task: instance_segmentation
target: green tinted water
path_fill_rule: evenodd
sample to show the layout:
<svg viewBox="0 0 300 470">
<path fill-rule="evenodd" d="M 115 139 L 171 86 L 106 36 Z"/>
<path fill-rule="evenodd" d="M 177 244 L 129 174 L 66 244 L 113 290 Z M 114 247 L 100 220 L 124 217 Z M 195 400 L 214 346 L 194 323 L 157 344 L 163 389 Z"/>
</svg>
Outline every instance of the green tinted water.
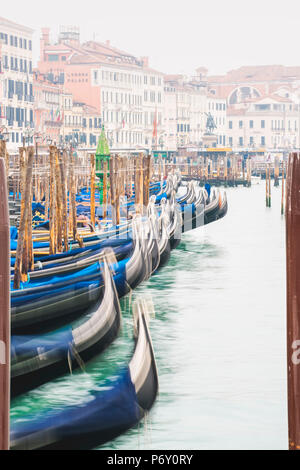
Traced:
<svg viewBox="0 0 300 470">
<path fill-rule="evenodd" d="M 271 209 L 265 208 L 264 183 L 250 188 L 228 189 L 229 212 L 224 220 L 185 234 L 179 247 L 173 253 L 169 264 L 136 291 L 133 296 L 144 295 L 151 296 L 157 316 L 151 322 L 151 331 L 159 373 L 160 393 L 147 421 L 102 447 L 102 449 L 152 449 L 287 448 L 286 376 L 285 357 L 285 277 L 284 220 L 280 214 L 281 189 L 273 188 L 273 204 Z M 77 372 L 70 376 L 58 379 L 15 400 L 12 404 L 12 420 L 22 419 L 32 413 L 42 413 L 45 409 L 92 399 L 89 390 L 105 387 L 106 378 L 114 376 L 120 366 L 128 362 L 132 354 L 133 344 L 130 311 L 127 299 L 122 302 L 124 318 L 121 334 L 105 353 L 87 365 L 86 373 Z"/>
</svg>

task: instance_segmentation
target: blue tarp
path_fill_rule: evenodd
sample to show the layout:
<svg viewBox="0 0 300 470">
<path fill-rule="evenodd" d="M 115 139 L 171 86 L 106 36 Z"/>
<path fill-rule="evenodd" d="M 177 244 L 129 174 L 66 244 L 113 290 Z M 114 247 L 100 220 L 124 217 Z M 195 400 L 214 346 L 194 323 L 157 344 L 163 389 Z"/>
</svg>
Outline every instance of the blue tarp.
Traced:
<svg viewBox="0 0 300 470">
<path fill-rule="evenodd" d="M 112 380 L 105 385 L 106 390 L 90 390 L 89 399 L 75 406 L 66 406 L 63 410 L 59 407 L 50 409 L 45 412 L 38 413 L 34 415 L 24 415 L 23 419 L 16 422 L 12 422 L 11 429 L 11 441 L 34 434 L 36 439 L 39 432 L 46 432 L 48 429 L 52 437 L 57 442 L 65 439 L 84 434 L 98 433 L 99 439 L 99 445 L 105 441 L 105 433 L 111 429 L 115 429 L 119 428 L 126 429 L 131 427 L 137 423 L 140 417 L 139 407 L 136 393 L 134 385 L 131 379 L 129 368 L 128 367 L 120 372 L 117 380 Z"/>
<path fill-rule="evenodd" d="M 55 350 L 59 354 L 65 358 L 69 350 L 69 345 L 73 343 L 73 336 L 72 329 L 70 326 L 44 335 L 28 335 L 24 336 L 18 335 L 13 335 L 11 338 L 11 352 L 12 358 L 20 358 L 23 356 L 35 356 L 46 352 Z"/>
</svg>

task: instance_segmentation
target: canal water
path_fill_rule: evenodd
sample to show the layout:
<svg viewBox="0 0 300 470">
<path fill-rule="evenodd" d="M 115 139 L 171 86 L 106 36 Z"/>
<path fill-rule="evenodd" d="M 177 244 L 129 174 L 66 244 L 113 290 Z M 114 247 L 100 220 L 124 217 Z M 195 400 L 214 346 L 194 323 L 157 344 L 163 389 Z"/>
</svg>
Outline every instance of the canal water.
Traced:
<svg viewBox="0 0 300 470">
<path fill-rule="evenodd" d="M 287 416 L 285 327 L 285 248 L 284 219 L 280 213 L 281 188 L 272 188 L 272 208 L 265 208 L 265 185 L 261 183 L 248 188 L 227 189 L 229 208 L 228 214 L 223 220 L 185 234 L 180 245 L 172 254 L 169 264 L 134 292 L 133 298 L 144 295 L 153 302 L 156 314 L 151 321 L 151 332 L 159 372 L 160 390 L 157 402 L 144 422 L 100 449 L 287 449 Z M 123 327 L 119 337 L 103 355 L 87 365 L 86 373 L 78 373 L 56 380 L 13 401 L 11 414 L 13 422 L 30 418 L 31 414 L 42 414 L 47 409 L 92 400 L 92 391 L 105 387 L 106 379 L 117 374 L 118 368 L 130 360 L 133 345 L 129 298 L 122 301 Z"/>
</svg>

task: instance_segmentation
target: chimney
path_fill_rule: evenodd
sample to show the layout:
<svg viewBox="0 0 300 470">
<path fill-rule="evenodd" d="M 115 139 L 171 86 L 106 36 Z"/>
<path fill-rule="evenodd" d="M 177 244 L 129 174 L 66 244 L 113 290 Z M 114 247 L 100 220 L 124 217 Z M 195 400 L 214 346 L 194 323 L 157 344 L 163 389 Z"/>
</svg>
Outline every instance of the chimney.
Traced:
<svg viewBox="0 0 300 470">
<path fill-rule="evenodd" d="M 141 59 L 143 63 L 143 67 L 148 68 L 149 66 L 149 57 L 142 57 Z"/>
<path fill-rule="evenodd" d="M 42 34 L 40 40 L 40 61 L 44 61 L 45 59 L 44 51 L 46 44 L 47 46 L 50 42 L 50 38 L 49 40 L 50 34 L 50 29 L 48 28 L 42 28 L 41 33 L 42 31 Z"/>
<path fill-rule="evenodd" d="M 45 45 L 48 45 L 50 42 L 50 38 L 49 40 L 50 34 L 50 29 L 48 28 L 42 28 L 42 40 L 43 40 Z"/>
</svg>

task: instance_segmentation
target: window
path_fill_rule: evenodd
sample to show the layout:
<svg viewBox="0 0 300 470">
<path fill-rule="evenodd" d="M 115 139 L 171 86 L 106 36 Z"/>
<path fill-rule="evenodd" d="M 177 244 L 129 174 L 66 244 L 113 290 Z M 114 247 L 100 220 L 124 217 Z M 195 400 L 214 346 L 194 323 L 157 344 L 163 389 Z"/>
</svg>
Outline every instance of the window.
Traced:
<svg viewBox="0 0 300 470">
<path fill-rule="evenodd" d="M 232 147 L 233 143 L 233 138 L 231 137 L 229 137 L 229 146 Z"/>
<path fill-rule="evenodd" d="M 253 120 L 250 120 L 249 123 L 249 127 L 252 128 L 253 128 Z"/>
<path fill-rule="evenodd" d="M 265 146 L 265 136 L 261 136 L 261 145 L 264 146 Z"/>
<path fill-rule="evenodd" d="M 233 122 L 231 121 L 229 121 L 229 129 L 233 129 Z"/>
<path fill-rule="evenodd" d="M 254 145 L 254 137 L 252 136 L 250 136 L 250 144 L 251 146 Z"/>
<path fill-rule="evenodd" d="M 59 60 L 59 56 L 55 54 L 48 54 L 48 61 L 57 61 Z"/>
<path fill-rule="evenodd" d="M 242 148 L 243 144 L 243 137 L 239 137 L 239 146 L 241 146 Z"/>
<path fill-rule="evenodd" d="M 29 40 L 29 50 L 32 50 L 32 40 Z"/>
<path fill-rule="evenodd" d="M 10 45 L 13 46 L 14 45 L 14 41 L 13 36 L 10 36 Z"/>
<path fill-rule="evenodd" d="M 27 41 L 25 38 L 23 42 L 24 49 L 27 49 Z"/>
<path fill-rule="evenodd" d="M 265 128 L 265 120 L 261 120 L 261 128 Z"/>
<path fill-rule="evenodd" d="M 22 48 L 23 47 L 23 43 L 22 38 L 19 38 L 19 47 Z"/>
<path fill-rule="evenodd" d="M 239 127 L 240 129 L 243 128 L 243 121 L 240 120 L 239 123 Z"/>
</svg>

